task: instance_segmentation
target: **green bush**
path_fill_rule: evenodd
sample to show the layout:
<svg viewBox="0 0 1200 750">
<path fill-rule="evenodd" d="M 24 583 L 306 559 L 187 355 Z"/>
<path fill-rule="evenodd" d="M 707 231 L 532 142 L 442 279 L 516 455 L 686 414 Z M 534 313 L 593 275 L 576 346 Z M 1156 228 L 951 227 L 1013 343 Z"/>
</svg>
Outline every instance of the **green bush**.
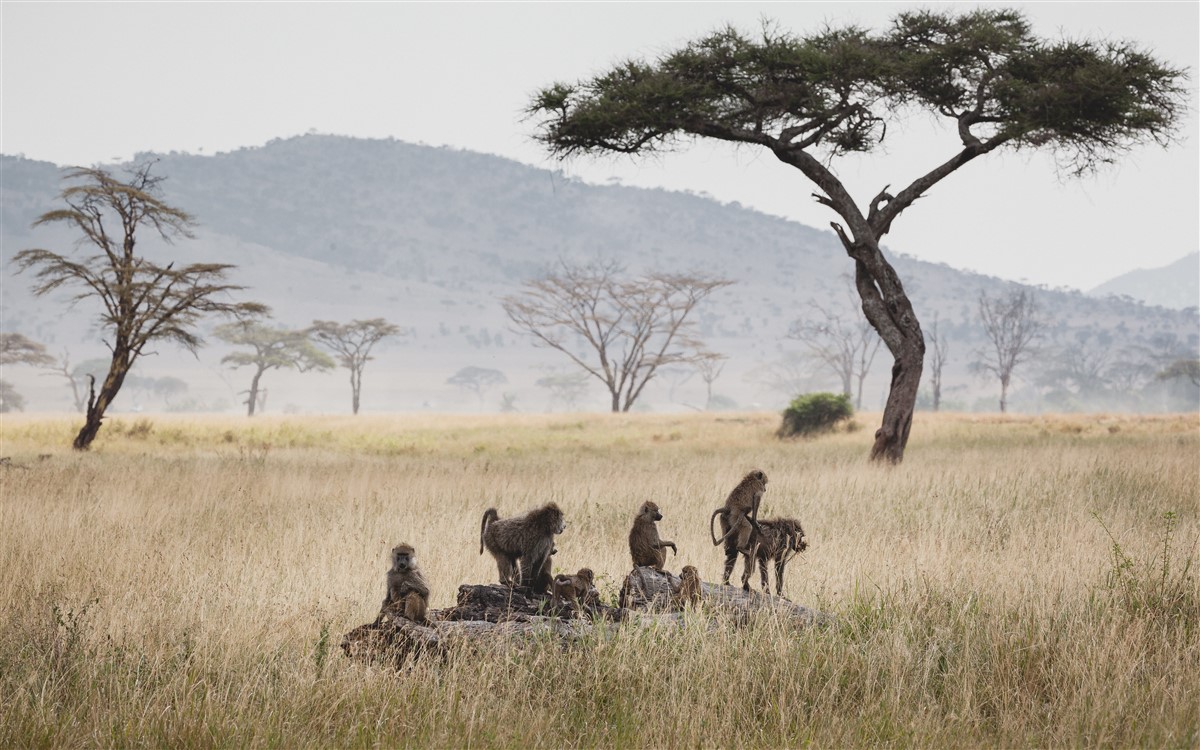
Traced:
<svg viewBox="0 0 1200 750">
<path fill-rule="evenodd" d="M 850 419 L 853 415 L 853 408 L 848 396 L 825 392 L 798 395 L 783 412 L 783 421 L 777 434 L 781 437 L 815 434 L 832 430 L 838 422 Z"/>
</svg>

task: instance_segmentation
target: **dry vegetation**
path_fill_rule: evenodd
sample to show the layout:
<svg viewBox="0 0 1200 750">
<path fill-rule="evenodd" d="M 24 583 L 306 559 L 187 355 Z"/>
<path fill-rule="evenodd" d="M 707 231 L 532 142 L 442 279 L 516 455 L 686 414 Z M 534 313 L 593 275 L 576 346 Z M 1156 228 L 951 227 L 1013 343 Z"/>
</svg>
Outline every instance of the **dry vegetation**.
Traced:
<svg viewBox="0 0 1200 750">
<path fill-rule="evenodd" d="M 276 418 L 143 418 L 109 422 L 89 455 L 68 451 L 75 422 L 6 414 L 0 431 L 0 453 L 13 459 L 0 477 L 0 746 L 627 746 L 1055 746 L 1070 745 L 1195 747 L 1200 741 L 1200 598 L 1195 571 L 1200 522 L 1198 417 L 992 418 L 919 415 L 905 464 L 893 470 L 867 465 L 868 429 L 802 442 L 777 442 L 774 415 Z M 495 564 L 478 553 L 479 517 L 493 503 L 507 515 L 553 499 L 568 513 L 555 568 L 592 567 L 605 597 L 613 597 L 629 564 L 625 533 L 640 503 L 651 498 L 663 509 L 662 533 L 680 545 L 668 568 L 696 565 L 705 581 L 720 579 L 721 555 L 707 539 L 707 514 L 746 470 L 758 466 L 771 476 L 764 510 L 802 519 L 812 547 L 789 571 L 788 596 L 838 615 L 837 625 L 795 635 L 766 620 L 744 629 L 643 632 L 585 642 L 567 653 L 552 645 L 518 653 L 461 654 L 396 673 L 351 664 L 337 649 L 342 633 L 376 616 L 390 546 L 404 540 L 416 545 L 433 591 L 431 607 L 449 606 L 459 583 L 492 581 Z"/>
</svg>

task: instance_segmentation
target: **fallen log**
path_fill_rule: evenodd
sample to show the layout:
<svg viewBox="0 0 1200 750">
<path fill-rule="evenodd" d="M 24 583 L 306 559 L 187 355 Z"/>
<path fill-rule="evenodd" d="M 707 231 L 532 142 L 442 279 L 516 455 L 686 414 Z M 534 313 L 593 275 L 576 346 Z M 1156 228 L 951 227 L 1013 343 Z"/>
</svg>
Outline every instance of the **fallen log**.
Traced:
<svg viewBox="0 0 1200 750">
<path fill-rule="evenodd" d="M 640 566 L 627 576 L 620 595 L 621 607 L 614 608 L 597 603 L 558 603 L 546 595 L 522 588 L 499 585 L 460 585 L 455 606 L 428 612 L 428 623 L 419 624 L 383 611 L 374 623 L 363 625 L 347 633 L 341 644 L 344 653 L 353 660 L 401 668 L 408 659 L 429 655 L 443 655 L 451 649 L 466 646 L 479 649 L 511 649 L 554 638 L 566 645 L 588 636 L 616 633 L 620 627 L 681 627 L 686 620 L 685 606 L 672 597 L 680 582 L 677 576 Z M 719 617 L 732 615 L 735 623 L 744 622 L 758 613 L 771 612 L 800 627 L 829 622 L 830 616 L 774 596 L 722 585 L 701 583 L 701 609 L 714 627 Z"/>
</svg>

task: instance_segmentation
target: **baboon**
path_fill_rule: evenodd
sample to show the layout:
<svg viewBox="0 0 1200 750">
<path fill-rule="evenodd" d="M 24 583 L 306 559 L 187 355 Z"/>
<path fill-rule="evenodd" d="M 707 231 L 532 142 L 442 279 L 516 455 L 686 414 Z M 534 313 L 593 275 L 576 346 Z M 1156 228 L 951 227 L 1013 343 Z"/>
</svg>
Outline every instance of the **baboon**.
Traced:
<svg viewBox="0 0 1200 750">
<path fill-rule="evenodd" d="M 727 585 L 739 552 L 745 556 L 745 567 L 742 578 L 742 588 L 749 591 L 749 579 L 753 572 L 756 554 L 753 545 L 759 529 L 757 514 L 768 479 L 762 470 L 753 470 L 745 475 L 727 498 L 723 506 L 715 510 L 710 518 L 710 532 L 714 546 L 724 543 L 726 556 L 723 582 Z M 713 530 L 713 520 L 719 517 L 723 536 L 718 538 Z"/>
<path fill-rule="evenodd" d="M 561 603 L 569 601 L 579 604 L 587 603 L 588 595 L 594 585 L 594 572 L 589 568 L 581 568 L 575 575 L 559 574 L 553 579 L 553 598 L 556 603 Z"/>
<path fill-rule="evenodd" d="M 392 565 L 386 576 L 386 595 L 380 610 L 388 611 L 418 623 L 425 624 L 429 593 L 429 588 L 417 564 L 415 549 L 409 544 L 399 544 L 392 549 L 391 554 Z"/>
<path fill-rule="evenodd" d="M 481 524 L 481 555 L 486 548 L 496 561 L 501 584 L 530 587 L 539 592 L 545 592 L 550 585 L 550 557 L 554 548 L 554 535 L 563 533 L 566 527 L 563 512 L 552 502 L 523 515 L 510 518 L 500 518 L 495 508 L 490 508 L 484 513 Z"/>
<path fill-rule="evenodd" d="M 681 608 L 688 604 L 699 604 L 701 597 L 701 589 L 698 571 L 693 565 L 684 566 L 680 574 L 680 582 L 673 595 L 674 605 Z"/>
<path fill-rule="evenodd" d="M 634 519 L 629 535 L 629 546 L 634 566 L 651 566 L 657 571 L 662 572 L 666 559 L 665 548 L 670 547 L 675 555 L 678 550 L 674 542 L 660 539 L 655 522 L 663 518 L 657 505 L 651 501 L 645 501 Z"/>
<path fill-rule="evenodd" d="M 785 565 L 797 554 L 807 549 L 808 545 L 803 528 L 799 521 L 793 518 L 774 518 L 760 521 L 760 531 L 756 548 L 757 561 L 760 566 L 762 588 L 765 593 L 769 590 L 768 570 L 768 561 L 775 561 L 776 595 L 783 596 L 783 581 Z"/>
</svg>

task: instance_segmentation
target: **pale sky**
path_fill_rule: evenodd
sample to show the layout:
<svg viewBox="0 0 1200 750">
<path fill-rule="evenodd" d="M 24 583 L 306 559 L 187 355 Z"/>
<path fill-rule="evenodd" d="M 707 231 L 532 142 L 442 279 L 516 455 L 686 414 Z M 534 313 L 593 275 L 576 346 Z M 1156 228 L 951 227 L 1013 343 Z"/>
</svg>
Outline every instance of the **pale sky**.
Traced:
<svg viewBox="0 0 1200 750">
<path fill-rule="evenodd" d="M 222 152 L 309 132 L 396 139 L 498 154 L 593 182 L 691 190 L 826 229 L 833 215 L 810 199 L 811 187 L 800 174 L 763 150 L 700 142 L 675 154 L 648 158 L 580 158 L 562 164 L 550 160 L 530 138 L 534 126 L 520 115 L 535 90 L 554 81 L 584 78 L 628 57 L 651 57 L 726 23 L 754 31 L 766 17 L 799 34 L 831 22 L 881 28 L 895 12 L 933 3 L 209 3 L 1 2 L 0 15 L 0 151 L 65 165 L 109 163 L 143 151 Z M 1200 2 L 1017 3 L 1043 37 L 1110 38 L 1139 42 L 1168 63 L 1191 69 L 1189 115 L 1174 148 L 1141 147 L 1096 177 L 1079 180 L 1059 176 L 1049 155 L 994 152 L 952 175 L 899 218 L 886 242 L 892 249 L 931 261 L 1030 283 L 1086 289 L 1131 269 L 1163 266 L 1200 248 L 1200 135 L 1197 131 L 1196 69 L 1200 66 Z M 889 132 L 888 151 L 833 164 L 862 203 L 888 183 L 897 189 L 958 150 L 955 136 L 918 117 Z"/>
</svg>

